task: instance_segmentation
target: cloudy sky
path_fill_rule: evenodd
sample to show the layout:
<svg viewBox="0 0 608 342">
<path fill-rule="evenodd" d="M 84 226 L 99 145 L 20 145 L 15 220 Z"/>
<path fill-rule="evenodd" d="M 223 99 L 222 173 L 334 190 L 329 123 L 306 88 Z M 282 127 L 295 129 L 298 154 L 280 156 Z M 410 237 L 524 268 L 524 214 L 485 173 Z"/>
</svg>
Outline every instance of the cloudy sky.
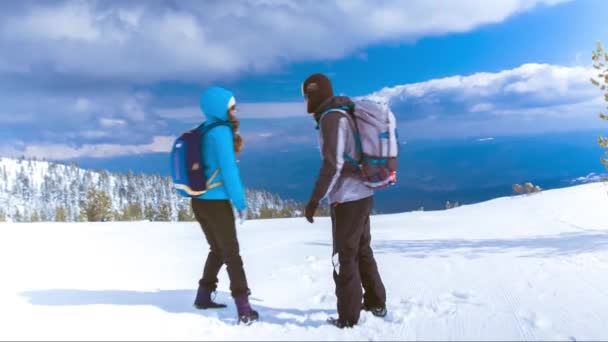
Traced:
<svg viewBox="0 0 608 342">
<path fill-rule="evenodd" d="M 312 133 L 298 86 L 309 73 L 322 72 L 332 77 L 337 93 L 378 98 L 391 103 L 403 130 L 402 135 L 413 138 L 526 133 L 587 129 L 600 126 L 596 114 L 602 107 L 599 92 L 589 84 L 591 52 L 597 40 L 608 41 L 603 14 L 608 13 L 608 3 L 602 0 L 503 0 L 413 1 L 325 0 L 260 0 L 222 1 L 170 0 L 36 1 L 0 1 L 0 154 L 36 156 L 57 159 L 112 156 L 139 153 L 168 151 L 175 135 L 204 119 L 198 108 L 198 97 L 202 89 L 214 83 L 234 90 L 248 139 L 254 143 L 279 136 L 292 142 L 305 141 Z"/>
</svg>

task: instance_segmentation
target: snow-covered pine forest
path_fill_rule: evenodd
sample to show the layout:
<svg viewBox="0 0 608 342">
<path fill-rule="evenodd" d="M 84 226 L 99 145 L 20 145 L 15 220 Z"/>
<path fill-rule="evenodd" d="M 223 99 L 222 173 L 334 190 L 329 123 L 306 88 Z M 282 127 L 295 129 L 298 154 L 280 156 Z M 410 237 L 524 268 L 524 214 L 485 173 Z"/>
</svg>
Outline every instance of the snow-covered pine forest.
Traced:
<svg viewBox="0 0 608 342">
<path fill-rule="evenodd" d="M 0 158 L 0 221 L 26 222 L 39 221 L 122 221 L 139 220 L 162 221 L 189 221 L 194 219 L 189 204 L 189 200 L 176 194 L 170 177 L 130 173 L 111 173 L 105 170 L 85 170 L 76 165 L 25 159 Z M 278 196 L 265 191 L 248 189 L 246 193 L 250 218 L 294 217 L 301 215 L 301 205 L 293 201 L 282 199 Z"/>
</svg>

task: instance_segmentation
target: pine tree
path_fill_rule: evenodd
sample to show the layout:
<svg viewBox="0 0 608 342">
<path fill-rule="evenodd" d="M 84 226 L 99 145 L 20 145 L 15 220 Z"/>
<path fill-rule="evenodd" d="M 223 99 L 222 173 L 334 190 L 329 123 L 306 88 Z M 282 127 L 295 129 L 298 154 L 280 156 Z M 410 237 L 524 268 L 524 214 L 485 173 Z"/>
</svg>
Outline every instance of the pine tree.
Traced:
<svg viewBox="0 0 608 342">
<path fill-rule="evenodd" d="M 3 210 L 0 209 L 0 222 L 6 222 L 6 215 Z"/>
<path fill-rule="evenodd" d="M 31 172 L 26 171 L 26 169 L 22 166 L 19 173 L 17 177 L 17 181 L 16 185 L 19 193 L 21 194 L 22 198 L 25 203 L 31 203 L 32 197 L 32 189 L 30 185 L 30 178 Z"/>
<path fill-rule="evenodd" d="M 178 221 L 184 222 L 188 222 L 195 221 L 194 213 L 189 205 L 188 205 L 181 207 L 178 212 Z"/>
<path fill-rule="evenodd" d="M 87 215 L 86 208 L 82 207 L 79 212 L 77 220 L 79 221 L 77 222 L 87 222 L 88 220 Z"/>
<path fill-rule="evenodd" d="M 2 165 L 2 172 L 1 176 L 2 182 L 1 180 L 2 187 L 0 190 L 0 191 L 7 192 L 9 191 L 8 186 L 8 174 L 7 174 L 5 165 Z"/>
<path fill-rule="evenodd" d="M 32 214 L 31 219 L 30 221 L 33 222 L 39 222 L 40 220 L 40 218 L 37 210 L 34 210 Z"/>
<path fill-rule="evenodd" d="M 70 221 L 80 221 L 80 214 L 82 207 L 80 204 L 78 196 L 79 188 L 79 182 L 76 175 L 72 172 L 70 172 L 72 176 L 71 181 L 68 188 L 67 197 L 66 207 L 68 216 Z"/>
<path fill-rule="evenodd" d="M 123 213 L 122 220 L 127 221 L 135 221 L 142 220 L 143 218 L 143 214 L 140 205 L 136 203 L 131 203 L 133 204 L 129 204 L 124 210 Z"/>
<path fill-rule="evenodd" d="M 47 222 L 48 220 L 48 218 L 45 210 L 42 210 L 40 213 L 40 221 L 43 222 Z"/>
<path fill-rule="evenodd" d="M 128 207 L 126 207 L 122 209 L 122 211 L 116 213 L 115 216 L 115 220 L 119 221 L 123 221 L 123 222 L 127 221 L 131 221 L 127 208 Z"/>
<path fill-rule="evenodd" d="M 78 218 L 74 210 L 75 209 L 68 205 L 67 205 L 63 208 L 65 208 L 66 216 L 66 221 L 69 222 L 74 222 L 78 221 Z"/>
<path fill-rule="evenodd" d="M 40 193 L 42 202 L 45 203 L 50 203 L 51 201 L 52 190 L 54 183 L 54 182 L 51 175 L 51 168 L 49 168 L 49 170 L 45 176 L 41 187 Z"/>
<path fill-rule="evenodd" d="M 160 205 L 157 217 L 157 221 L 170 221 L 171 217 L 171 208 L 169 204 L 170 203 L 165 202 Z"/>
<path fill-rule="evenodd" d="M 92 186 L 87 193 L 87 200 L 85 206 L 85 214 L 88 222 L 108 221 L 112 219 L 112 211 L 111 200 L 108 194 L 104 191 L 98 190 Z"/>
<path fill-rule="evenodd" d="M 107 192 L 103 191 L 99 191 L 97 194 L 98 213 L 101 221 L 109 221 L 113 219 L 112 201 L 110 197 Z"/>
<path fill-rule="evenodd" d="M 267 206 L 265 205 L 260 208 L 258 218 L 263 219 L 273 218 L 273 213 L 271 209 Z"/>
<path fill-rule="evenodd" d="M 16 222 L 22 222 L 23 220 L 23 218 L 19 210 L 17 209 L 15 209 L 15 211 L 12 217 L 13 221 Z"/>
<path fill-rule="evenodd" d="M 62 206 L 60 206 L 56 208 L 55 215 L 55 221 L 58 222 L 66 222 L 66 211 L 64 207 Z"/>
<path fill-rule="evenodd" d="M 151 221 L 155 221 L 156 219 L 156 212 L 150 203 L 147 203 L 144 210 L 144 215 L 147 220 Z"/>
<path fill-rule="evenodd" d="M 111 214 L 112 220 L 117 221 L 124 221 L 123 216 L 124 212 L 122 212 L 119 210 L 113 210 Z"/>
<path fill-rule="evenodd" d="M 126 198 L 129 203 L 136 202 L 134 199 L 134 196 L 137 190 L 136 179 L 134 173 L 130 170 L 128 171 L 126 182 Z"/>
<path fill-rule="evenodd" d="M 176 194 L 170 177 L 155 175 L 114 174 L 104 171 L 95 172 L 78 168 L 75 164 L 65 165 L 50 162 L 43 175 L 41 182 L 33 182 L 35 173 L 40 173 L 40 164 L 23 159 L 14 171 L 4 165 L 0 165 L 0 208 L 5 208 L 5 217 L 20 222 L 31 220 L 35 210 L 39 220 L 85 221 L 118 218 L 131 220 L 148 219 L 153 221 L 158 219 L 181 220 L 194 220 L 188 201 Z M 279 196 L 263 191 L 246 190 L 246 195 L 251 214 L 259 215 L 262 207 L 268 217 L 281 217 L 301 215 L 300 204 L 282 200 Z M 111 210 L 101 214 L 95 213 L 101 203 L 107 203 L 101 206 Z M 92 188 L 108 196 L 93 195 L 88 190 Z"/>
<path fill-rule="evenodd" d="M 592 84 L 599 88 L 604 94 L 604 99 L 608 104 L 608 51 L 605 51 L 601 43 L 598 41 L 596 48 L 592 53 L 592 59 L 594 63 L 593 68 L 599 71 L 597 78 L 592 78 L 591 80 Z M 598 139 L 598 144 L 603 148 L 608 149 L 608 142 L 608 138 L 599 136 Z M 608 171 L 608 158 L 599 158 Z M 601 119 L 608 121 L 608 114 L 600 113 L 599 115 Z M 608 150 L 607 149 L 606 154 L 608 156 Z"/>
</svg>

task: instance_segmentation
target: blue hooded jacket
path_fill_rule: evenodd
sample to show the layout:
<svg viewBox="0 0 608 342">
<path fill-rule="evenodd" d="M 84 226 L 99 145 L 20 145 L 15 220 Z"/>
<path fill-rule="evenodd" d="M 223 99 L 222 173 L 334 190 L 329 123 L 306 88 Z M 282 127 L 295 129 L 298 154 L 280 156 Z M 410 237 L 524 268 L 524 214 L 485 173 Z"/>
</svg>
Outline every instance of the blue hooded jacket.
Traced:
<svg viewBox="0 0 608 342">
<path fill-rule="evenodd" d="M 231 126 L 217 126 L 208 131 L 202 140 L 203 159 L 205 167 L 205 176 L 209 179 L 215 171 L 219 169 L 217 176 L 213 179 L 211 183 L 222 182 L 222 186 L 216 187 L 209 190 L 197 198 L 208 200 L 224 200 L 229 199 L 237 210 L 242 210 L 246 208 L 245 194 L 236 161 L 236 157 L 234 149 L 233 132 Z M 200 103 L 200 107 L 206 118 L 205 125 L 220 121 L 228 121 L 228 109 L 234 102 L 234 95 L 229 91 L 219 87 L 211 87 L 204 92 L 201 96 Z"/>
</svg>

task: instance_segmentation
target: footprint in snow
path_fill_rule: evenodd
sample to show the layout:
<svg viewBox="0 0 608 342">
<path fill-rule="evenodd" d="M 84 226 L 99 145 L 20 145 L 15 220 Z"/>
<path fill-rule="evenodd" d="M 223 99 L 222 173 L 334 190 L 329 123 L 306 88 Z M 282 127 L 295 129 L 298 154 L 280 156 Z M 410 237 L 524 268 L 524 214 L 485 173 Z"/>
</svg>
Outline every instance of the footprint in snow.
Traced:
<svg viewBox="0 0 608 342">
<path fill-rule="evenodd" d="M 539 314 L 535 312 L 525 312 L 517 314 L 522 321 L 529 328 L 534 329 L 538 329 L 550 327 L 551 323 L 548 319 Z"/>
</svg>

